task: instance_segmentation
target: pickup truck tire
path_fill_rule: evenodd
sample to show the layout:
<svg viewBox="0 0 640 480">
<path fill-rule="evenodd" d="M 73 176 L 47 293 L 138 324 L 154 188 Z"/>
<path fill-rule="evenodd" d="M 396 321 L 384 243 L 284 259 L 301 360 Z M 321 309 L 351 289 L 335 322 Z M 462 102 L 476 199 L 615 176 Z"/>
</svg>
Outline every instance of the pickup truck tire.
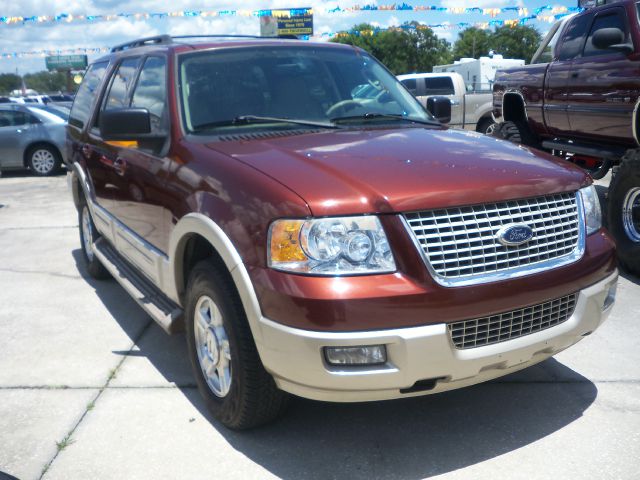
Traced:
<svg viewBox="0 0 640 480">
<path fill-rule="evenodd" d="M 616 239 L 618 257 L 621 266 L 633 274 L 640 275 L 640 149 L 630 150 L 625 154 L 619 167 L 609 187 L 607 221 L 609 229 Z"/>
<path fill-rule="evenodd" d="M 95 255 L 92 249 L 92 245 L 101 237 L 92 219 L 90 211 L 82 195 L 78 211 L 78 215 L 80 242 L 87 271 L 92 278 L 102 280 L 111 278 L 110 274 Z"/>
<path fill-rule="evenodd" d="M 249 429 L 273 420 L 285 411 L 288 401 L 288 394 L 278 389 L 272 377 L 264 368 L 259 357 L 239 296 L 220 266 L 210 260 L 203 260 L 196 265 L 190 274 L 186 291 L 185 314 L 187 343 L 190 359 L 198 388 L 213 416 L 227 427 L 238 430 Z"/>
<path fill-rule="evenodd" d="M 499 138 L 510 141 L 514 143 L 537 148 L 539 147 L 539 143 L 535 136 L 531 132 L 526 124 L 520 121 L 516 122 L 510 121 L 505 121 L 494 129 L 493 136 Z"/>
<path fill-rule="evenodd" d="M 493 135 L 494 131 L 497 126 L 495 122 L 494 122 L 492 118 L 484 118 L 479 121 L 477 128 L 477 132 L 488 135 Z"/>
</svg>

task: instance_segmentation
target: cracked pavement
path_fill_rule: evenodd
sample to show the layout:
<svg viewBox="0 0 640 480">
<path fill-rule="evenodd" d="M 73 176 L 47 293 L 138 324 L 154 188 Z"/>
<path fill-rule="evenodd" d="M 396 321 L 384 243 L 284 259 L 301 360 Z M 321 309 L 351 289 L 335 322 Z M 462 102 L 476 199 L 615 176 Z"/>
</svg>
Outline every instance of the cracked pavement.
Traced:
<svg viewBox="0 0 640 480">
<path fill-rule="evenodd" d="M 63 176 L 36 179 L 23 172 L 0 177 L 0 334 L 0 479 L 122 479 L 283 478 L 287 479 L 376 478 L 417 479 L 438 476 L 455 479 L 640 478 L 640 279 L 628 277 L 620 279 L 617 303 L 608 321 L 590 337 L 548 361 L 496 381 L 457 391 L 406 400 L 360 404 L 334 404 L 295 399 L 287 415 L 276 423 L 244 434 L 227 430 L 209 417 L 193 382 L 183 335 L 167 336 L 114 281 L 90 280 L 83 268 L 77 229 L 77 217 Z"/>
</svg>

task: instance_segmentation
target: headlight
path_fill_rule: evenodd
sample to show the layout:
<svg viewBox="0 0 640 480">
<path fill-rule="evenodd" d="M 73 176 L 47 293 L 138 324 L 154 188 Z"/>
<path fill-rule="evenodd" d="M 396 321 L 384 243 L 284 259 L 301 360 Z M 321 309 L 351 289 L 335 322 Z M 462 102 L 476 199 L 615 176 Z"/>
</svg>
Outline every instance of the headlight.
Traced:
<svg viewBox="0 0 640 480">
<path fill-rule="evenodd" d="M 579 191 L 583 203 L 587 235 L 597 232 L 602 226 L 602 221 L 600 203 L 597 192 L 594 186 L 592 184 L 591 186 L 583 188 Z"/>
<path fill-rule="evenodd" d="M 275 269 L 305 274 L 324 275 L 340 275 L 395 272 L 396 266 L 386 236 L 378 218 L 374 216 L 358 216 L 315 219 L 307 220 L 278 220 L 272 223 L 269 232 L 269 266 Z"/>
</svg>

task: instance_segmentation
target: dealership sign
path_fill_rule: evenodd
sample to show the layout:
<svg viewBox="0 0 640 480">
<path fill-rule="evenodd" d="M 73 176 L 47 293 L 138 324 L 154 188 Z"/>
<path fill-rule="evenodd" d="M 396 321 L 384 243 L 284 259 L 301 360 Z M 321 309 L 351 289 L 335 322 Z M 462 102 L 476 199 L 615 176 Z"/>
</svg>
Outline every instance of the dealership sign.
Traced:
<svg viewBox="0 0 640 480">
<path fill-rule="evenodd" d="M 59 55 L 57 56 L 49 56 L 45 57 L 45 62 L 47 70 L 83 70 L 87 67 L 88 61 L 87 55 Z"/>
<path fill-rule="evenodd" d="M 308 36 L 313 35 L 313 14 L 311 8 L 299 8 L 295 9 L 274 9 L 267 12 L 270 14 L 261 15 L 260 20 L 261 36 L 270 37 L 275 37 L 283 35 Z"/>
</svg>

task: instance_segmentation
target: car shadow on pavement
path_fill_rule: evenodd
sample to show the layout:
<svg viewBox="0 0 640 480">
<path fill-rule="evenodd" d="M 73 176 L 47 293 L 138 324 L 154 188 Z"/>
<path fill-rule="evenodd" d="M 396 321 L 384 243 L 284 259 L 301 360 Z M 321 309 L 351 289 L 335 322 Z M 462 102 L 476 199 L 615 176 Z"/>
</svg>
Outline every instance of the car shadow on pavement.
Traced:
<svg viewBox="0 0 640 480">
<path fill-rule="evenodd" d="M 231 431 L 212 418 L 194 385 L 188 366 L 185 335 L 172 336 L 152 335 L 153 341 L 141 341 L 135 354 L 146 357 L 167 380 L 176 383 L 180 390 L 232 447 L 273 474 L 283 479 L 380 478 L 418 479 L 453 471 L 511 452 L 554 433 L 580 418 L 597 397 L 597 388 L 591 381 L 552 358 L 527 369 L 488 383 L 435 395 L 380 402 L 340 404 L 314 401 L 293 397 L 288 412 L 274 423 L 246 432 Z M 93 288 L 118 323 L 133 340 L 141 330 L 130 325 L 131 308 L 138 308 L 125 292 L 113 281 L 97 281 L 89 277 L 84 267 L 79 249 L 72 252 L 81 274 Z"/>
</svg>

